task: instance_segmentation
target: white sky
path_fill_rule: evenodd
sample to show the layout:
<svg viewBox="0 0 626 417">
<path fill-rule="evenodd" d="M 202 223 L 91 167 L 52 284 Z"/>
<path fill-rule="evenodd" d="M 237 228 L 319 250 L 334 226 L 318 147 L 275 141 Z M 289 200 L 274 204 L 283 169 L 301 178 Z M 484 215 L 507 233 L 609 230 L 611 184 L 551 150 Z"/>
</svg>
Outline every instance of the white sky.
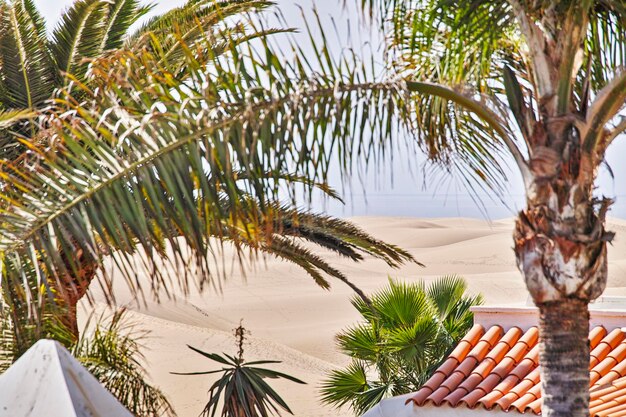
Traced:
<svg viewBox="0 0 626 417">
<path fill-rule="evenodd" d="M 457 216 L 462 217 L 485 217 L 461 185 L 451 184 L 447 187 L 424 185 L 436 183 L 435 178 L 423 178 L 421 171 L 423 158 L 410 155 L 397 154 L 393 163 L 378 173 L 371 173 L 362 179 L 356 178 L 351 181 L 351 186 L 345 190 L 345 206 L 333 203 L 324 206 L 331 214 L 343 216 L 360 215 L 383 215 L 433 217 Z M 306 10 L 310 10 L 314 3 L 324 19 L 324 26 L 334 33 L 329 17 L 333 17 L 338 26 L 350 19 L 353 23 L 359 19 L 355 10 L 342 11 L 338 0 L 302 0 L 298 1 L 278 0 L 279 6 L 291 26 L 302 27 L 302 21 L 297 4 L 301 5 Z M 483 198 L 490 220 L 513 216 L 523 203 L 523 189 L 520 178 L 514 175 L 510 180 L 509 195 L 505 196 L 506 205 L 497 201 L 493 202 L 487 197 Z M 626 219 L 626 181 L 614 181 L 608 174 L 607 169 L 603 169 L 600 175 L 598 193 L 617 198 L 617 202 L 610 215 Z M 607 160 L 617 180 L 626 179 L 626 163 L 622 158 L 626 153 L 626 141 L 621 137 L 609 150 Z M 74 0 L 34 0 L 51 27 L 55 23 L 63 10 L 71 4 Z M 184 3 L 184 0 L 156 0 L 153 13 L 160 13 L 168 9 Z M 331 185 L 341 189 L 341 180 L 336 174 L 331 180 Z"/>
</svg>

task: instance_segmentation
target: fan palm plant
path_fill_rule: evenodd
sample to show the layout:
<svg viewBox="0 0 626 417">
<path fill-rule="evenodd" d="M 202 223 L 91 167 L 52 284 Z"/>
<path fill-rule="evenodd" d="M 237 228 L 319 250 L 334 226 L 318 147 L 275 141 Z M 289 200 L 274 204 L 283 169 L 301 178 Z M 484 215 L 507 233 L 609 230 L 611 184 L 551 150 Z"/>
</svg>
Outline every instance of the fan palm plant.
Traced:
<svg viewBox="0 0 626 417">
<path fill-rule="evenodd" d="M 362 322 L 345 330 L 336 337 L 341 351 L 353 359 L 345 369 L 333 370 L 322 386 L 322 401 L 337 406 L 347 405 L 359 416 L 385 398 L 415 391 L 426 381 L 449 352 L 473 325 L 473 315 L 468 308 L 482 304 L 482 296 L 466 296 L 466 285 L 464 280 L 456 276 L 446 276 L 435 281 L 427 287 L 422 283 L 403 283 L 390 280 L 389 285 L 373 295 L 370 307 L 359 298 L 353 298 L 352 303 L 362 316 Z"/>
</svg>

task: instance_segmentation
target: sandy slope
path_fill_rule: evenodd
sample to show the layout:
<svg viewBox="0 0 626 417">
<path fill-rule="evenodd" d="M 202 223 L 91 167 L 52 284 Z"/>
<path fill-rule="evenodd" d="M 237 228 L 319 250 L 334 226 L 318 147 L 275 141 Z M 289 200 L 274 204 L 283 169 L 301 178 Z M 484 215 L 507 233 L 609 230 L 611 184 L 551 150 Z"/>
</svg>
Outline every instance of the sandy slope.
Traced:
<svg viewBox="0 0 626 417">
<path fill-rule="evenodd" d="M 132 320 L 152 334 L 146 342 L 146 358 L 151 377 L 169 395 L 180 417 L 198 416 L 212 378 L 205 376 L 176 376 L 168 373 L 215 369 L 215 365 L 187 349 L 186 343 L 211 352 L 235 352 L 232 331 L 242 319 L 252 334 L 246 347 L 247 359 L 274 359 L 284 361 L 276 368 L 308 382 L 306 386 L 278 382 L 274 385 L 291 406 L 296 416 L 302 417 L 351 415 L 348 410 L 338 411 L 323 407 L 317 403 L 319 383 L 327 370 L 346 363 L 346 358 L 335 350 L 333 336 L 341 329 L 358 319 L 349 302 L 351 295 L 350 289 L 337 281 L 330 292 L 319 289 L 299 268 L 273 259 L 267 259 L 244 278 L 238 268 L 228 268 L 228 280 L 224 283 L 222 292 L 209 291 L 201 294 L 194 290 L 186 300 L 162 300 L 160 304 L 150 301 L 144 307 L 133 304 L 125 284 L 117 282 L 118 304 L 130 306 Z M 398 270 L 390 270 L 384 263 L 370 259 L 356 265 L 327 252 L 324 256 L 345 272 L 351 280 L 369 293 L 386 284 L 388 274 L 407 280 L 425 279 L 430 280 L 442 274 L 456 273 L 465 276 L 472 292 L 482 292 L 488 304 L 524 303 L 528 297 L 523 282 L 515 267 L 511 237 L 513 223 L 509 220 L 490 222 L 472 219 L 431 219 L 369 217 L 352 219 L 375 236 L 408 249 L 426 268 L 410 265 Z M 609 250 L 611 262 L 608 293 L 626 295 L 626 241 L 620 237 L 626 235 L 626 221 L 614 220 L 609 227 L 618 232 L 615 244 Z M 96 294 L 95 299 L 101 302 L 103 298 Z"/>
</svg>

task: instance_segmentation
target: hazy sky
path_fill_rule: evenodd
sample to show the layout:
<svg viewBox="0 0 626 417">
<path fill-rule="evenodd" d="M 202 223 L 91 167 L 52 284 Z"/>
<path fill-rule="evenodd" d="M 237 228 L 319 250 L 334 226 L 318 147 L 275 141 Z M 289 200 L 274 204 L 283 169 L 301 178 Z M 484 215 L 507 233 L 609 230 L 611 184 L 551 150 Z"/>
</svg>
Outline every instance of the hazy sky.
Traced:
<svg viewBox="0 0 626 417">
<path fill-rule="evenodd" d="M 423 158 L 401 153 L 396 154 L 394 162 L 377 173 L 370 173 L 363 178 L 352 178 L 351 186 L 344 190 L 346 205 L 342 206 L 336 203 L 324 204 L 325 208 L 333 214 L 342 216 L 359 215 L 389 215 L 431 217 L 460 216 L 465 217 L 486 217 L 462 186 L 451 182 L 443 186 L 436 181 L 439 178 L 424 178 L 422 174 Z M 291 26 L 302 27 L 302 19 L 297 5 L 301 5 L 304 10 L 310 10 L 314 3 L 324 19 L 324 27 L 328 26 L 328 31 L 334 33 L 329 15 L 333 17 L 340 29 L 347 26 L 345 22 L 349 19 L 353 28 L 358 17 L 355 10 L 343 11 L 337 5 L 339 0 L 279 0 L 278 5 Z M 493 201 L 487 196 L 481 196 L 489 218 L 494 219 L 513 216 L 523 203 L 523 188 L 518 176 L 512 175 L 509 184 L 508 195 L 504 196 L 505 204 L 497 200 Z M 606 169 L 602 169 L 599 182 L 600 186 L 597 192 L 618 199 L 610 215 L 626 219 L 626 181 L 614 181 Z M 607 159 L 616 179 L 626 179 L 626 164 L 622 158 L 626 155 L 626 141 L 621 137 L 609 150 Z M 61 13 L 74 0 L 34 0 L 52 27 Z M 157 0 L 153 13 L 158 13 L 185 2 L 183 0 Z M 341 189 L 342 180 L 336 174 L 331 180 L 331 185 Z M 365 39 L 369 29 L 361 28 L 361 37 L 366 32 Z"/>
</svg>

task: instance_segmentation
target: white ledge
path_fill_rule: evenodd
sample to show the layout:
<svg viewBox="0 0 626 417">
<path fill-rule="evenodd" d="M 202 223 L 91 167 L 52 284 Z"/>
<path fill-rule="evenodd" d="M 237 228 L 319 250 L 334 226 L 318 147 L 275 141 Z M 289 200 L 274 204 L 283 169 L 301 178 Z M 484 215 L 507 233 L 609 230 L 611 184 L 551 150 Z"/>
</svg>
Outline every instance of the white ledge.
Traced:
<svg viewBox="0 0 626 417">
<path fill-rule="evenodd" d="M 533 326 L 537 326 L 539 317 L 538 310 L 535 306 L 525 305 L 497 305 L 493 306 L 477 306 L 470 308 L 474 315 L 474 322 L 481 325 L 486 328 L 496 325 L 502 326 L 506 330 L 515 327 L 519 327 L 524 331 Z M 626 297 L 601 297 L 595 302 L 590 304 L 590 328 L 600 325 L 604 326 L 609 331 L 617 328 L 626 327 Z"/>
</svg>

